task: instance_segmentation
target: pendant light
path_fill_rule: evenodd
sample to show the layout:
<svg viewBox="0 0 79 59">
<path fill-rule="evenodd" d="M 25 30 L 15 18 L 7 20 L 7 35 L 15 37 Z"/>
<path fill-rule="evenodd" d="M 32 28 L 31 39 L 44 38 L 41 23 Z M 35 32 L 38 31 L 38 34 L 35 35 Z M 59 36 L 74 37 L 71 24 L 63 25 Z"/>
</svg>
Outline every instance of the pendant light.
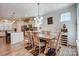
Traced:
<svg viewBox="0 0 79 59">
<path fill-rule="evenodd" d="M 14 20 L 10 23 L 12 24 L 15 23 L 14 17 L 15 13 L 16 12 L 13 12 L 10 18 L 10 19 Z"/>
<path fill-rule="evenodd" d="M 39 26 L 43 23 L 42 22 L 43 17 L 42 16 L 41 17 L 39 13 L 40 13 L 39 9 L 39 5 L 41 4 L 37 3 L 38 11 L 38 13 L 37 17 L 34 18 L 34 19 L 36 22 L 37 27 L 41 27 Z"/>
</svg>

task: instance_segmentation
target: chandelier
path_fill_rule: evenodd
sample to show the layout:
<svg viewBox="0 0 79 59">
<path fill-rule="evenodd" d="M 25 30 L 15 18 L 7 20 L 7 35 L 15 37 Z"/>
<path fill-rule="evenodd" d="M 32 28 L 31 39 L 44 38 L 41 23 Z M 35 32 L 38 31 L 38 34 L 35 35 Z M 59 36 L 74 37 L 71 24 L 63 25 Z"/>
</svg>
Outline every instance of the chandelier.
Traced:
<svg viewBox="0 0 79 59">
<path fill-rule="evenodd" d="M 38 9 L 38 14 L 36 18 L 35 16 L 34 20 L 37 22 L 35 22 L 37 27 L 41 27 L 39 26 L 43 23 L 42 22 L 43 17 L 41 16 L 40 16 L 39 12 L 40 14 L 39 9 L 39 5 L 41 4 L 37 3 Z"/>
</svg>

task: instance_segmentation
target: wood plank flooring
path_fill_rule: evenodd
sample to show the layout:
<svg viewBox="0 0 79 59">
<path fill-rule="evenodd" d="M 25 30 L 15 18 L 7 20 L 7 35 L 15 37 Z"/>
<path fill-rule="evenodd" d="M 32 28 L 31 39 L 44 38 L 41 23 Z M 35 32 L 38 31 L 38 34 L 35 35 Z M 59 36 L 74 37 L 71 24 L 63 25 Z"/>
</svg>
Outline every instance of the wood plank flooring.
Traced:
<svg viewBox="0 0 79 59">
<path fill-rule="evenodd" d="M 3 56 L 28 56 L 33 54 L 29 53 L 29 51 L 24 48 L 25 45 L 21 42 L 16 44 L 15 44 L 11 46 L 12 45 L 6 45 L 5 47 L 1 48 L 0 49 L 0 55 Z"/>
<path fill-rule="evenodd" d="M 29 51 L 24 48 L 25 46 L 24 42 L 19 42 L 19 43 L 12 45 L 8 45 L 1 47 L 0 48 L 0 56 L 33 56 Z M 76 47 L 66 46 L 61 46 L 61 48 L 57 55 L 58 56 L 76 56 Z M 37 56 L 44 56 L 44 54 L 42 53 L 39 55 Z"/>
</svg>

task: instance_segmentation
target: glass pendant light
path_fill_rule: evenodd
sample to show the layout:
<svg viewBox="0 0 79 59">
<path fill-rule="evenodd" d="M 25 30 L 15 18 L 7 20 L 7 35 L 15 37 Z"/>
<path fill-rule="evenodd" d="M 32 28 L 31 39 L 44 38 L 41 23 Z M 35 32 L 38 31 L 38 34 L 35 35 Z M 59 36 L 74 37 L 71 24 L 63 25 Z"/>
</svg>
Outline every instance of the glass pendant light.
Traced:
<svg viewBox="0 0 79 59">
<path fill-rule="evenodd" d="M 37 3 L 38 9 L 38 16 L 34 18 L 35 22 L 36 25 L 34 26 L 38 27 L 38 31 L 40 26 L 41 27 L 43 17 L 41 15 L 40 17 L 39 10 L 39 5 L 41 4 Z"/>
</svg>

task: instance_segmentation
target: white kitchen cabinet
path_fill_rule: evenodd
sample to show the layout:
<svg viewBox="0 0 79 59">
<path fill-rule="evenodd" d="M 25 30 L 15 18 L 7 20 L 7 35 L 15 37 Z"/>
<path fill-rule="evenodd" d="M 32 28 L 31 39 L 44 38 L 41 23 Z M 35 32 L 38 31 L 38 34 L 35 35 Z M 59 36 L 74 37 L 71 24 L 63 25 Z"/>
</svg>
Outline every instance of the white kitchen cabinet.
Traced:
<svg viewBox="0 0 79 59">
<path fill-rule="evenodd" d="M 11 44 L 14 44 L 20 42 L 24 40 L 23 32 L 14 32 L 12 33 L 11 34 Z"/>
</svg>

